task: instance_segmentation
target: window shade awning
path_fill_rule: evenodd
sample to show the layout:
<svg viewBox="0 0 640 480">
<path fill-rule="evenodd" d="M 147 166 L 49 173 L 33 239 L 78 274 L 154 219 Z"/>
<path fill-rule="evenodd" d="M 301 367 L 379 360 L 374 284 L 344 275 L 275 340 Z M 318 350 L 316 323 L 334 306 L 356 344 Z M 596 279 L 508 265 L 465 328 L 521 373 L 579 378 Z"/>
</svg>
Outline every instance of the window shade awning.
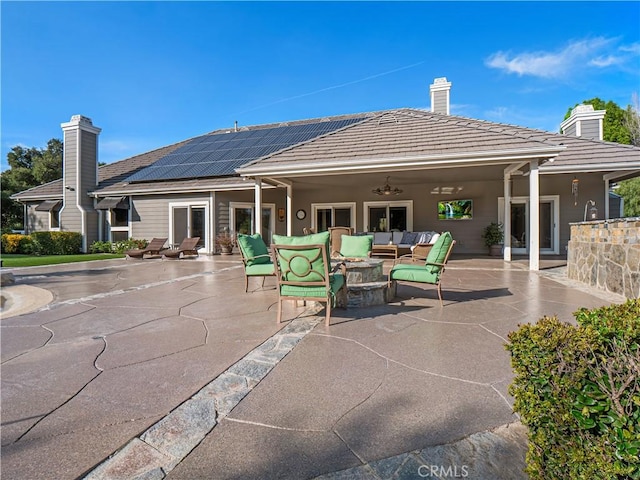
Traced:
<svg viewBox="0 0 640 480">
<path fill-rule="evenodd" d="M 35 207 L 36 212 L 37 211 L 51 211 L 55 209 L 59 206 L 61 205 L 62 201 L 60 200 L 46 200 L 41 203 Z"/>
<path fill-rule="evenodd" d="M 127 197 L 121 196 L 123 197 L 106 197 L 100 200 L 95 208 L 99 210 L 120 209 L 129 209 L 129 203 Z"/>
</svg>

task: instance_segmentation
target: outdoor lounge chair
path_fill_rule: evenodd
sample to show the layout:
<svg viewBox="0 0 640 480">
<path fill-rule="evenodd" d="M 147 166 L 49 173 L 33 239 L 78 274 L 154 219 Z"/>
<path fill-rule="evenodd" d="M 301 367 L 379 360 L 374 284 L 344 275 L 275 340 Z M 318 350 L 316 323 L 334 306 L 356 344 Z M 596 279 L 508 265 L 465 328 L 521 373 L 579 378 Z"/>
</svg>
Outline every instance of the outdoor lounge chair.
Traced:
<svg viewBox="0 0 640 480">
<path fill-rule="evenodd" d="M 406 258 L 413 260 L 413 256 L 411 254 L 403 256 L 397 259 L 388 276 L 389 283 L 393 280 L 406 282 L 436 285 L 441 306 L 443 306 L 441 287 L 441 278 L 451 252 L 456 242 L 452 238 L 450 232 L 443 232 L 434 245 L 430 248 L 424 264 L 403 264 L 402 260 Z"/>
<path fill-rule="evenodd" d="M 164 246 L 168 238 L 153 238 L 145 248 L 138 249 L 134 249 L 124 252 L 128 258 L 138 258 L 143 259 L 145 254 L 155 255 L 159 255 L 162 251 L 167 249 Z"/>
<path fill-rule="evenodd" d="M 336 298 L 339 294 L 346 294 L 346 271 L 344 263 L 340 263 L 331 271 L 328 253 L 328 245 L 329 235 L 327 231 L 317 234 L 300 237 L 286 237 L 274 235 L 274 243 L 271 247 L 274 254 L 279 297 L 278 304 L 277 322 L 281 323 L 282 313 L 282 303 L 286 300 L 299 301 L 297 300 L 322 302 L 326 303 L 325 316 L 325 325 L 329 326 L 330 322 L 331 310 L 337 303 Z"/>
<path fill-rule="evenodd" d="M 183 239 L 178 248 L 174 249 L 170 249 L 162 251 L 162 256 L 168 258 L 173 258 L 177 259 L 186 256 L 198 256 L 197 244 L 200 240 L 200 237 L 192 237 Z"/>
<path fill-rule="evenodd" d="M 354 230 L 350 227 L 329 227 L 328 229 L 330 237 L 330 252 L 332 258 L 338 256 L 341 248 L 342 238 L 343 235 L 352 235 Z"/>
<path fill-rule="evenodd" d="M 244 266 L 245 280 L 245 292 L 248 292 L 248 287 L 249 277 L 262 277 L 262 287 L 266 276 L 275 276 L 275 270 L 273 262 L 266 245 L 263 240 L 260 234 L 251 235 L 237 234 L 237 243 L 239 247 Z"/>
</svg>

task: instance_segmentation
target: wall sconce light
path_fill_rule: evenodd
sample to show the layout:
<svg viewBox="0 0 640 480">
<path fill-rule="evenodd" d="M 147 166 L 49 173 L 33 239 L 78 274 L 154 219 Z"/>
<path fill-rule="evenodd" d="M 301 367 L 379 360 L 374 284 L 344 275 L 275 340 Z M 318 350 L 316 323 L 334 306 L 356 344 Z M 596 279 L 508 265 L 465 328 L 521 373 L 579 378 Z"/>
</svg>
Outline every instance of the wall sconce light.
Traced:
<svg viewBox="0 0 640 480">
<path fill-rule="evenodd" d="M 571 192 L 574 197 L 574 206 L 577 206 L 578 192 L 579 185 L 579 181 L 575 176 L 571 184 Z"/>
</svg>

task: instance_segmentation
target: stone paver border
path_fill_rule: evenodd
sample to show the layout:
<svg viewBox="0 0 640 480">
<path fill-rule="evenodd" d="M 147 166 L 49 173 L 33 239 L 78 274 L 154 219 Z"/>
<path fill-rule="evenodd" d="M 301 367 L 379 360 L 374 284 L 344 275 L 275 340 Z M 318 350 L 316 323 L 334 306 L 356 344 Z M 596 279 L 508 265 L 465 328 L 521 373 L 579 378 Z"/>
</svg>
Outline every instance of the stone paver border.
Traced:
<svg viewBox="0 0 640 480">
<path fill-rule="evenodd" d="M 304 337 L 320 322 L 320 317 L 309 316 L 294 320 L 278 332 L 237 362 L 185 402 L 178 407 L 139 436 L 135 438 L 85 476 L 84 480 L 161 480 L 194 449 L 217 424 L 219 420 L 227 416 L 231 411 L 295 346 Z"/>
</svg>

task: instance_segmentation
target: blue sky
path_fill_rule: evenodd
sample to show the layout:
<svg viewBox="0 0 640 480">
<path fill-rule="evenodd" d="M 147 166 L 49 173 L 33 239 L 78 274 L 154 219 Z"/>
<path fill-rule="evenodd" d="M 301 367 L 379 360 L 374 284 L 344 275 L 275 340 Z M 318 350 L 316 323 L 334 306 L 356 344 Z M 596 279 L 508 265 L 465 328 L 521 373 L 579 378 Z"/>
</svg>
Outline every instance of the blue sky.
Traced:
<svg viewBox="0 0 640 480">
<path fill-rule="evenodd" d="M 568 108 L 593 96 L 613 101 L 625 108 L 640 91 L 640 2 L 327 2 L 2 2 L 1 7 L 1 129 L 2 169 L 6 169 L 6 154 L 13 145 L 44 147 L 50 138 L 62 138 L 61 124 L 77 113 L 90 117 L 102 131 L 99 141 L 99 160 L 109 163 L 220 128 L 274 122 L 404 107 L 430 108 L 429 87 L 434 78 L 445 76 L 452 82 L 451 99 L 453 114 L 556 131 Z"/>
</svg>

